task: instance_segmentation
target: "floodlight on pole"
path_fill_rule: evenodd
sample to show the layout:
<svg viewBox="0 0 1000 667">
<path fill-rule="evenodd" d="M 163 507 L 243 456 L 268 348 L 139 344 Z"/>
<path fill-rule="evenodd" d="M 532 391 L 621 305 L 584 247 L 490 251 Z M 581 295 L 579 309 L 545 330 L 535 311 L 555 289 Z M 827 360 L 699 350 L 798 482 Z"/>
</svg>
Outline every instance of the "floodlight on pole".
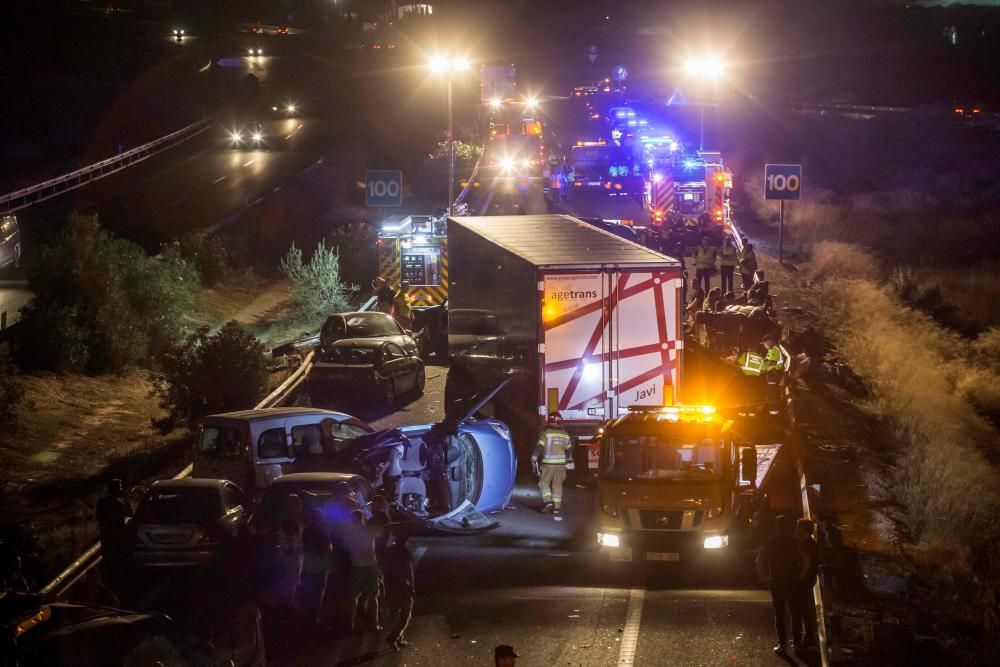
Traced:
<svg viewBox="0 0 1000 667">
<path fill-rule="evenodd" d="M 449 54 L 436 54 L 429 60 L 429 67 L 434 73 L 446 75 L 447 81 L 448 134 L 449 150 L 449 157 L 448 214 L 452 216 L 454 207 L 455 157 L 455 148 L 453 115 L 452 82 L 454 73 L 467 71 L 470 67 L 470 62 L 468 58 L 461 56 L 453 56 Z"/>
</svg>

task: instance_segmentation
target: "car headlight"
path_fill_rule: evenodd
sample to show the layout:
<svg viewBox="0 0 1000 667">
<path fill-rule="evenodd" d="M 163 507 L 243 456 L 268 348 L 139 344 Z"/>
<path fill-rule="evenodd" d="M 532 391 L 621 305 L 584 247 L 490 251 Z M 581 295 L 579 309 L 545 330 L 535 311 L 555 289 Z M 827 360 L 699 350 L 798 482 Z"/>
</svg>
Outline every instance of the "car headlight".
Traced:
<svg viewBox="0 0 1000 667">
<path fill-rule="evenodd" d="M 704 538 L 704 549 L 719 549 L 728 546 L 728 535 L 715 535 Z"/>
<path fill-rule="evenodd" d="M 297 109 L 296 105 L 292 104 L 287 105 L 287 111 L 291 113 L 295 113 Z"/>
<path fill-rule="evenodd" d="M 238 143 L 242 141 L 242 135 L 239 131 L 235 131 L 230 133 L 231 142 Z"/>
<path fill-rule="evenodd" d="M 248 56 L 252 56 L 254 55 L 254 51 L 251 47 L 251 49 L 248 49 Z"/>
<path fill-rule="evenodd" d="M 263 134 L 259 132 L 255 132 L 252 136 L 254 141 L 260 143 L 263 139 Z"/>
<path fill-rule="evenodd" d="M 708 511 L 708 518 L 711 519 L 717 518 L 723 514 L 724 508 L 721 506 L 717 506 L 715 507 L 710 507 Z"/>
<path fill-rule="evenodd" d="M 615 548 L 621 547 L 621 542 L 619 537 L 617 534 L 607 533 L 598 533 L 598 542 L 600 546 Z"/>
</svg>

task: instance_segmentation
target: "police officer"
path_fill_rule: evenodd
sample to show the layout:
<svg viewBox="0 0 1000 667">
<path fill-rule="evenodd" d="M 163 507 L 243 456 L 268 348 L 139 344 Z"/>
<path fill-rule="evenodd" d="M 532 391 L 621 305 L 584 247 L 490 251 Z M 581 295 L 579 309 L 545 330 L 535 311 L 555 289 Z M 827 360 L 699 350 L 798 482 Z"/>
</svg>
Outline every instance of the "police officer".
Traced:
<svg viewBox="0 0 1000 667">
<path fill-rule="evenodd" d="M 725 236 L 721 250 L 719 262 L 721 277 L 721 288 L 724 295 L 733 291 L 734 287 L 733 277 L 737 260 L 737 250 L 733 245 L 730 236 Z"/>
<path fill-rule="evenodd" d="M 737 359 L 737 364 L 745 375 L 753 377 L 759 377 L 763 374 L 765 361 L 763 357 L 752 350 L 746 349 Z"/>
<path fill-rule="evenodd" d="M 710 239 L 707 235 L 702 237 L 702 243 L 697 249 L 695 256 L 696 278 L 695 283 L 696 287 L 703 284 L 703 289 L 706 294 L 711 290 L 711 275 L 715 267 L 716 259 L 716 249 L 710 244 Z"/>
<path fill-rule="evenodd" d="M 564 429 L 562 417 L 557 411 L 548 416 L 547 424 L 540 434 L 531 460 L 534 473 L 539 476 L 539 485 L 543 502 L 542 513 L 551 511 L 556 515 L 560 514 L 562 501 L 563 484 L 566 478 L 566 465 L 571 458 L 572 442 L 570 436 Z"/>
<path fill-rule="evenodd" d="M 785 358 L 780 347 L 772 334 L 768 334 L 761 340 L 766 350 L 764 362 L 764 370 L 768 392 L 768 400 L 773 403 L 777 402 L 780 396 L 779 388 L 785 369 Z M 773 406 L 770 413 L 777 414 Z"/>
</svg>

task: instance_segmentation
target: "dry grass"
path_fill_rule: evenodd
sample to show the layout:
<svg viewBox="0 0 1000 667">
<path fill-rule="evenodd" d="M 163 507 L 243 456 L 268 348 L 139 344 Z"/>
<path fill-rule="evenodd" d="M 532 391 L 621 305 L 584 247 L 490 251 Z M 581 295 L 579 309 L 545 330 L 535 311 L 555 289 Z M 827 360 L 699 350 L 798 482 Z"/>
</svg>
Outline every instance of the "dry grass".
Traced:
<svg viewBox="0 0 1000 667">
<path fill-rule="evenodd" d="M 994 548 L 1000 540 L 1000 474 L 996 466 L 1000 436 L 995 426 L 982 416 L 983 410 L 1000 412 L 1000 366 L 983 362 L 1000 356 L 1000 333 L 994 331 L 972 345 L 940 327 L 924 315 L 900 304 L 888 288 L 862 277 L 870 267 L 858 260 L 859 249 L 827 246 L 828 259 L 841 258 L 843 266 L 858 266 L 861 273 L 820 283 L 821 318 L 841 354 L 856 372 L 865 377 L 873 390 L 869 408 L 891 423 L 901 444 L 895 491 L 905 507 L 911 533 L 937 551 L 948 550 L 950 563 L 968 563 L 984 584 L 975 593 L 987 599 L 1000 584 L 1000 558 Z M 997 611 L 986 606 L 985 625 L 998 623 Z"/>
</svg>

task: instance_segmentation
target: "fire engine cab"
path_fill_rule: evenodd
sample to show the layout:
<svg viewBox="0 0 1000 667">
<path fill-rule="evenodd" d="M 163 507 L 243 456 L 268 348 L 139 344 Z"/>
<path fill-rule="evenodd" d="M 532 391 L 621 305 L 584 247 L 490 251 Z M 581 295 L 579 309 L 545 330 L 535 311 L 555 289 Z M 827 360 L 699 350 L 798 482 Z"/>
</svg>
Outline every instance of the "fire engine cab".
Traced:
<svg viewBox="0 0 1000 667">
<path fill-rule="evenodd" d="M 395 288 L 405 281 L 411 285 L 408 291 L 413 306 L 418 307 L 443 304 L 447 300 L 448 286 L 448 275 L 446 217 L 411 215 L 403 218 L 391 217 L 382 225 L 377 240 L 379 255 L 379 275 Z"/>
<path fill-rule="evenodd" d="M 709 221 L 718 226 L 718 231 L 725 235 L 731 234 L 730 194 L 733 182 L 732 172 L 725 167 L 721 154 L 717 152 L 699 151 L 692 155 L 680 155 L 675 151 L 669 151 L 665 154 L 658 152 L 651 166 L 650 203 L 650 219 L 654 228 L 679 224 L 689 228 L 696 228 Z"/>
</svg>

